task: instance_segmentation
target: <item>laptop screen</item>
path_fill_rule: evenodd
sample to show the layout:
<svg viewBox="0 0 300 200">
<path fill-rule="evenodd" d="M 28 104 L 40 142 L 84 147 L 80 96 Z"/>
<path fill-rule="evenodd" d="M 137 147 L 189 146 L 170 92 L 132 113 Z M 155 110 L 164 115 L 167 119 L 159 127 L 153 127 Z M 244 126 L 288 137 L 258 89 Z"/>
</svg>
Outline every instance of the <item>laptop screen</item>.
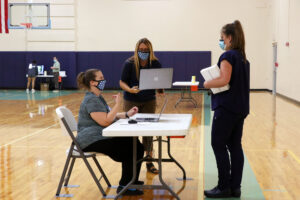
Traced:
<svg viewBox="0 0 300 200">
<path fill-rule="evenodd" d="M 162 108 L 158 118 L 160 119 L 161 116 L 164 111 L 165 108 L 168 100 L 166 96 L 163 107 Z"/>
<path fill-rule="evenodd" d="M 37 67 L 38 71 L 38 75 L 43 75 L 44 73 L 44 65 L 38 65 Z"/>
<path fill-rule="evenodd" d="M 173 72 L 173 68 L 156 68 L 152 69 L 141 69 L 140 71 L 139 84 L 139 88 L 140 90 L 155 89 L 162 89 L 171 88 L 172 84 Z"/>
</svg>

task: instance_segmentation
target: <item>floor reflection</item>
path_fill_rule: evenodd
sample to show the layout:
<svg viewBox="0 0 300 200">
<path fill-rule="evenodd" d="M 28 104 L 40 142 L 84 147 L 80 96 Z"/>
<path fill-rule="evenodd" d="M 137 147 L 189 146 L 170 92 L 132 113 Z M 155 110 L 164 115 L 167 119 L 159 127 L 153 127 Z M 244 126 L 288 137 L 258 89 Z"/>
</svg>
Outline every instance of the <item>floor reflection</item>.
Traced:
<svg viewBox="0 0 300 200">
<path fill-rule="evenodd" d="M 2 146 L 0 152 L 0 162 L 1 180 L 1 188 L 0 199 L 7 199 L 11 200 L 12 198 L 11 193 L 12 195 L 11 172 L 12 172 L 11 165 L 11 145 L 7 145 L 9 146 Z"/>
<path fill-rule="evenodd" d="M 36 116 L 44 116 L 48 109 L 54 107 L 54 105 L 50 104 L 43 104 L 41 103 L 37 105 L 37 102 L 35 97 L 36 95 L 36 93 L 28 93 L 27 96 L 27 101 L 26 108 L 32 110 L 29 113 L 29 117 L 32 118 L 34 118 Z M 43 95 L 49 95 L 49 92 L 41 92 L 41 94 L 46 93 Z M 35 111 L 32 111 L 33 110 Z"/>
<path fill-rule="evenodd" d="M 277 124 L 276 115 L 276 95 L 273 95 L 272 98 L 272 123 L 271 138 L 271 145 L 273 148 L 276 147 L 276 128 Z"/>
</svg>

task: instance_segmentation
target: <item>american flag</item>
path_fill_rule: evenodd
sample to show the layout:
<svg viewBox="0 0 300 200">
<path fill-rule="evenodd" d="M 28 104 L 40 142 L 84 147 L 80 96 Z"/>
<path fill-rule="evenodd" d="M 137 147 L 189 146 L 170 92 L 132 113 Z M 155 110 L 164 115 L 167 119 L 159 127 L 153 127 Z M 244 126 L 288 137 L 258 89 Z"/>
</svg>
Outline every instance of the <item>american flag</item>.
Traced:
<svg viewBox="0 0 300 200">
<path fill-rule="evenodd" d="M 9 33 L 8 26 L 8 0 L 0 0 L 0 33 Z"/>
</svg>

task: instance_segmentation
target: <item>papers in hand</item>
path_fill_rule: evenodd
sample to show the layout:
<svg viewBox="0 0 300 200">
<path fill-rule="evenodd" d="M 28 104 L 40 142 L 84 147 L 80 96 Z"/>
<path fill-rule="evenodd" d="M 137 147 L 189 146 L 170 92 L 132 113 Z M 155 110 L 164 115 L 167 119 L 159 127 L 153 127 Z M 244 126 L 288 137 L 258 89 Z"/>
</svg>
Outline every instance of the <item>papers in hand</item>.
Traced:
<svg viewBox="0 0 300 200">
<path fill-rule="evenodd" d="M 206 81 L 212 80 L 217 78 L 220 77 L 220 70 L 218 66 L 216 65 L 212 65 L 214 66 L 211 66 L 207 68 L 201 70 L 200 72 L 203 77 Z M 226 86 L 218 88 L 211 88 L 211 89 L 214 95 L 215 94 L 228 90 L 229 90 L 230 86 L 227 84 Z"/>
</svg>

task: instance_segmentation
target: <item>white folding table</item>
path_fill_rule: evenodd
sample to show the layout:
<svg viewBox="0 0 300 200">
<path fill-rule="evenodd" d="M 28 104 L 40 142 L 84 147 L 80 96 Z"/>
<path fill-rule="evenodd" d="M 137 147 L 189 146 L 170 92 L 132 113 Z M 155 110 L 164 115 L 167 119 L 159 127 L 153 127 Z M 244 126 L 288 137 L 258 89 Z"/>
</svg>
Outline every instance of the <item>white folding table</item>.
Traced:
<svg viewBox="0 0 300 200">
<path fill-rule="evenodd" d="M 175 107 L 181 102 L 192 102 L 196 108 L 197 106 L 197 101 L 192 97 L 190 87 L 193 86 L 198 86 L 199 84 L 199 82 L 183 82 L 179 81 L 181 82 L 175 82 L 174 81 L 173 86 L 179 86 L 183 87 L 181 89 L 181 95 L 180 99 L 176 102 Z M 188 95 L 186 96 L 183 94 L 188 93 Z"/>
<path fill-rule="evenodd" d="M 183 179 L 186 180 L 186 174 L 184 169 L 172 156 L 170 152 L 170 136 L 184 136 L 188 134 L 192 119 L 192 114 L 162 114 L 159 122 L 139 122 L 136 124 L 128 124 L 128 119 L 121 119 L 117 121 L 108 127 L 104 129 L 102 135 L 109 137 L 133 137 L 133 176 L 130 182 L 116 195 L 115 199 L 117 199 L 129 188 L 134 188 L 141 189 L 139 188 L 150 189 L 165 189 L 169 191 L 176 199 L 180 199 L 176 193 L 165 183 L 162 177 L 162 162 L 174 162 L 182 170 L 183 174 Z M 136 166 L 137 162 L 150 161 L 158 161 L 159 178 L 161 185 L 133 185 L 136 178 Z M 137 161 L 136 155 L 136 151 L 137 138 L 140 136 L 158 136 L 158 159 L 150 159 L 146 157 L 141 160 Z M 170 158 L 166 159 L 162 159 L 162 142 L 167 142 L 168 144 L 168 154 Z M 134 118 L 138 117 L 152 117 L 158 115 L 152 114 L 137 114 L 131 118 L 135 119 Z M 167 136 L 168 140 L 164 141 L 162 140 L 162 136 Z"/>
</svg>

